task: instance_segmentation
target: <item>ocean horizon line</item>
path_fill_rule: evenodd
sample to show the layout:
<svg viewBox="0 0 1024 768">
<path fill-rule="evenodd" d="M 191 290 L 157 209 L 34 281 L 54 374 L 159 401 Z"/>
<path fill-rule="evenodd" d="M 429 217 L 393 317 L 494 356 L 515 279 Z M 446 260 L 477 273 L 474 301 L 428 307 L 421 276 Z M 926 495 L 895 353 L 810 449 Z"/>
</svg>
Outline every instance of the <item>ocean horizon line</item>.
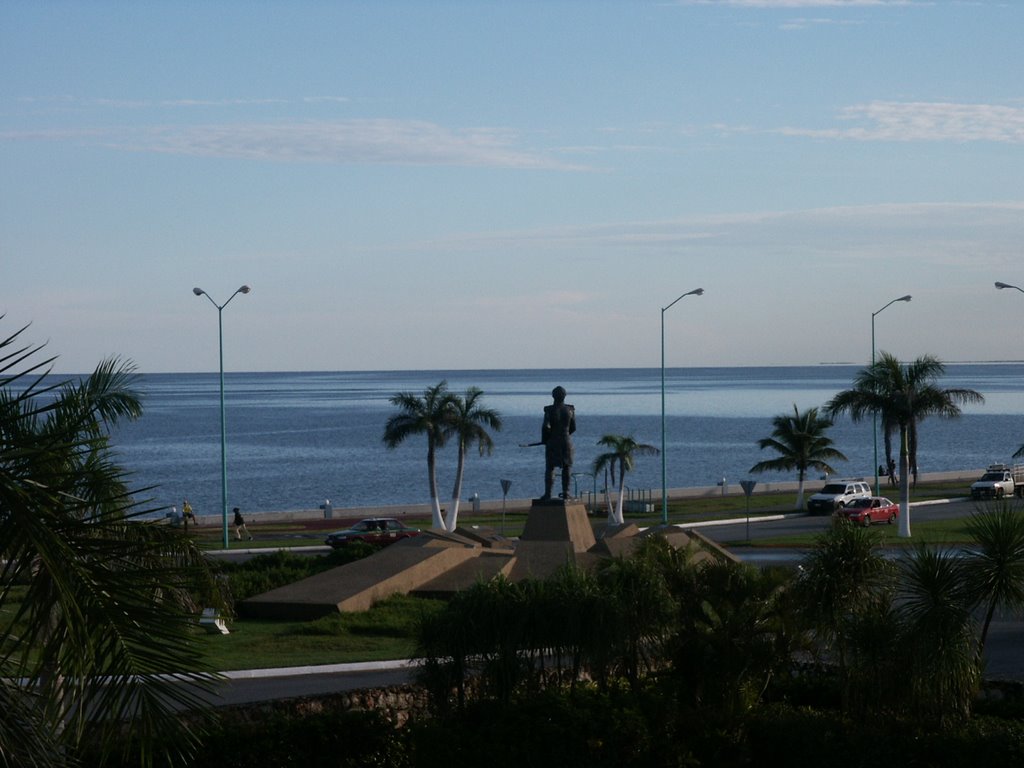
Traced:
<svg viewBox="0 0 1024 768">
<path fill-rule="evenodd" d="M 412 374 L 427 373 L 493 373 L 589 371 L 661 371 L 660 365 L 642 365 L 628 366 L 605 365 L 601 366 L 574 366 L 554 367 L 548 366 L 503 368 L 399 368 L 303 369 L 278 369 L 270 370 L 235 368 L 224 371 L 225 376 L 238 375 L 311 374 L 377 374 L 400 373 Z M 866 361 L 820 361 L 807 363 L 780 363 L 704 365 L 667 365 L 665 370 L 729 370 L 782 369 L 828 367 L 851 367 L 868 365 Z M 941 360 L 944 366 L 965 365 L 1024 365 L 1024 359 L 998 359 L 994 360 Z M 150 375 L 171 376 L 220 375 L 218 370 L 164 371 L 145 371 L 135 370 L 135 374 L 142 377 Z M 90 372 L 68 372 L 50 371 L 49 376 L 87 376 Z"/>
</svg>

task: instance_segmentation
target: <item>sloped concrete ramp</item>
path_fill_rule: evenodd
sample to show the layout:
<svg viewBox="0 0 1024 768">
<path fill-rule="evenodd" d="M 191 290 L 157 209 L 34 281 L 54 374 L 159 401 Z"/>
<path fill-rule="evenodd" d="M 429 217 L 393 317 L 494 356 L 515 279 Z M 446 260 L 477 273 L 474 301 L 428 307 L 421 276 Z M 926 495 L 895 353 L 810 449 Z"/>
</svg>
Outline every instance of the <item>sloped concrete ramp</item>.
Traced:
<svg viewBox="0 0 1024 768">
<path fill-rule="evenodd" d="M 511 541 L 484 529 L 458 529 L 452 533 L 428 531 L 417 537 L 400 541 L 369 557 L 246 600 L 239 607 L 246 616 L 275 619 L 308 620 L 339 612 L 368 610 L 375 602 L 396 594 L 451 595 L 501 575 L 513 582 L 548 578 L 567 565 L 589 570 L 610 557 L 629 557 L 645 536 L 663 535 L 674 548 L 690 548 L 694 559 L 731 559 L 732 555 L 697 533 L 672 526 L 650 528 L 641 532 L 635 524 L 604 528 L 599 540 L 582 504 L 571 502 L 536 502 L 530 512 L 522 535 L 513 550 Z"/>
<path fill-rule="evenodd" d="M 399 593 L 406 594 L 468 560 L 477 558 L 481 549 L 449 537 L 428 534 L 403 540 L 371 556 L 245 600 L 239 606 L 245 615 L 257 618 L 300 620 L 311 620 L 337 612 L 367 610 L 377 601 Z"/>
</svg>

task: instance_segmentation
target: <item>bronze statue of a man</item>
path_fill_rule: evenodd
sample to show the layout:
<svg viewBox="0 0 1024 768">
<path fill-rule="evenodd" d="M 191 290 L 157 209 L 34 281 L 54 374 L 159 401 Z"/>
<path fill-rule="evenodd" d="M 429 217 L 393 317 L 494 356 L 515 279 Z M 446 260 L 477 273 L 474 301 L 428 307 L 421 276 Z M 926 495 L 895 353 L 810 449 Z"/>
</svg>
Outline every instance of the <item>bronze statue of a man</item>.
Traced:
<svg viewBox="0 0 1024 768">
<path fill-rule="evenodd" d="M 544 407 L 544 418 L 542 428 L 541 441 L 545 446 L 546 469 L 545 474 L 545 490 L 542 500 L 550 500 L 556 471 L 561 470 L 562 491 L 561 498 L 566 499 L 570 498 L 569 490 L 570 474 L 574 456 L 574 450 L 571 436 L 576 430 L 574 405 L 564 403 L 567 391 L 562 387 L 557 385 L 552 392 L 553 404 Z"/>
</svg>

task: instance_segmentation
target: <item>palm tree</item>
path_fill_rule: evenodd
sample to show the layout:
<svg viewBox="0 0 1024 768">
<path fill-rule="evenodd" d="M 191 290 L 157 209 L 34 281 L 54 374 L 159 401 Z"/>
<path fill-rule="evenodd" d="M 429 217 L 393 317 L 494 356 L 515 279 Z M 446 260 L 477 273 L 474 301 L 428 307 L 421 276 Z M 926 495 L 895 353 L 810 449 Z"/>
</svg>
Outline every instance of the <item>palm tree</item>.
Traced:
<svg viewBox="0 0 1024 768">
<path fill-rule="evenodd" d="M 868 529 L 847 525 L 839 525 L 831 528 L 817 538 L 815 545 L 803 559 L 801 574 L 794 588 L 795 599 L 809 627 L 823 650 L 834 647 L 845 700 L 849 701 L 851 693 L 850 665 L 851 647 L 849 631 L 885 592 L 892 581 L 892 567 L 882 556 L 877 547 L 877 537 Z"/>
<path fill-rule="evenodd" d="M 828 461 L 833 460 L 847 460 L 844 454 L 832 447 L 832 440 L 823 433 L 832 426 L 832 421 L 819 415 L 818 409 L 813 407 L 801 414 L 794 403 L 792 415 L 782 414 L 773 418 L 773 429 L 771 437 L 759 439 L 758 444 L 761 449 L 771 448 L 780 455 L 776 458 L 758 462 L 750 470 L 753 474 L 768 471 L 785 472 L 797 470 L 799 482 L 796 509 L 802 509 L 804 502 L 804 484 L 807 471 L 813 469 L 830 474 L 836 473 Z"/>
<path fill-rule="evenodd" d="M 81 382 L 50 383 L 45 377 L 54 358 L 35 362 L 41 347 L 20 345 L 21 329 L 0 342 L 0 702 L 0 764 L 61 765 L 78 756 L 85 741 L 104 754 L 138 750 L 134 760 L 148 766 L 158 757 L 187 763 L 199 736 L 175 716 L 176 709 L 197 707 L 212 677 L 196 670 L 195 606 L 190 593 L 210 576 L 192 539 L 155 519 L 126 486 L 124 471 L 112 461 L 109 427 L 142 414 L 131 363 L 110 358 Z M 124 724 L 130 720 L 133 740 L 124 739 Z M 182 686 L 165 673 L 177 673 Z"/>
<path fill-rule="evenodd" d="M 899 536 L 910 537 L 909 492 L 909 468 L 912 464 L 916 468 L 916 424 L 930 414 L 952 419 L 960 415 L 960 404 L 984 402 L 983 396 L 974 390 L 961 388 L 941 388 L 935 383 L 944 371 L 944 365 L 936 358 L 930 355 L 921 356 L 905 366 L 893 355 L 883 351 L 876 362 L 856 373 L 853 388 L 839 392 L 826 404 L 826 411 L 832 418 L 845 411 L 855 422 L 876 412 L 884 424 L 891 423 L 898 425 L 900 437 L 900 501 Z"/>
<path fill-rule="evenodd" d="M 997 607 L 1016 609 L 1024 607 L 1024 516 L 1005 499 L 986 511 L 972 516 L 967 525 L 968 532 L 977 544 L 966 558 L 965 565 L 968 581 L 977 603 L 984 605 L 985 610 L 978 648 L 978 656 L 982 657 L 991 622 Z"/>
<path fill-rule="evenodd" d="M 616 508 L 609 511 L 608 525 L 624 525 L 623 509 L 625 489 L 624 482 L 626 474 L 635 467 L 635 456 L 646 455 L 657 455 L 661 452 L 652 445 L 639 443 L 631 436 L 625 436 L 614 434 L 606 434 L 598 441 L 598 445 L 605 446 L 611 450 L 597 456 L 593 464 L 593 473 L 596 475 L 607 467 L 611 472 L 613 483 L 617 465 L 619 472 L 619 494 Z"/>
<path fill-rule="evenodd" d="M 897 603 L 902 625 L 898 653 L 904 664 L 899 673 L 906 678 L 901 692 L 909 714 L 919 721 L 943 725 L 966 720 L 980 680 L 980 674 L 971 608 L 972 597 L 964 560 L 957 552 L 932 549 L 920 544 L 902 558 Z"/>
<path fill-rule="evenodd" d="M 451 502 L 446 523 L 447 530 L 454 531 L 457 525 L 466 453 L 467 448 L 475 443 L 481 456 L 491 454 L 494 443 L 487 429 L 498 431 L 503 427 L 500 415 L 496 410 L 484 407 L 482 403 L 483 391 L 476 387 L 470 387 L 462 397 L 454 395 L 452 401 L 447 428 L 448 434 L 456 440 L 458 452 L 456 475 Z"/>
<path fill-rule="evenodd" d="M 444 446 L 450 433 L 449 428 L 455 396 L 447 390 L 447 381 L 443 380 L 436 385 L 427 387 L 421 397 L 409 392 L 398 393 L 390 398 L 390 403 L 399 408 L 399 412 L 388 419 L 384 431 L 383 440 L 387 448 L 394 449 L 412 435 L 426 434 L 427 439 L 427 468 L 432 507 L 432 528 L 440 530 L 446 530 L 440 507 L 436 473 L 436 450 Z"/>
</svg>

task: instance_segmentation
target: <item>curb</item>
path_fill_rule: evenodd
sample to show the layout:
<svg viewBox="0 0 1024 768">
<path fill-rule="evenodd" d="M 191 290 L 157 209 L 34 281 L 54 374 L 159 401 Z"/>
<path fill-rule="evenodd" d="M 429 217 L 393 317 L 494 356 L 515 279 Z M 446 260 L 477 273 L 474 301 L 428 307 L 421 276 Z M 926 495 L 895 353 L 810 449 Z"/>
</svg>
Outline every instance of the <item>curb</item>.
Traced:
<svg viewBox="0 0 1024 768">
<path fill-rule="evenodd" d="M 300 676 L 319 674 L 350 673 L 416 668 L 419 662 L 407 659 L 372 662 L 363 662 L 278 668 L 272 668 L 228 671 L 219 673 L 222 677 L 233 680 L 253 679 Z"/>
</svg>

